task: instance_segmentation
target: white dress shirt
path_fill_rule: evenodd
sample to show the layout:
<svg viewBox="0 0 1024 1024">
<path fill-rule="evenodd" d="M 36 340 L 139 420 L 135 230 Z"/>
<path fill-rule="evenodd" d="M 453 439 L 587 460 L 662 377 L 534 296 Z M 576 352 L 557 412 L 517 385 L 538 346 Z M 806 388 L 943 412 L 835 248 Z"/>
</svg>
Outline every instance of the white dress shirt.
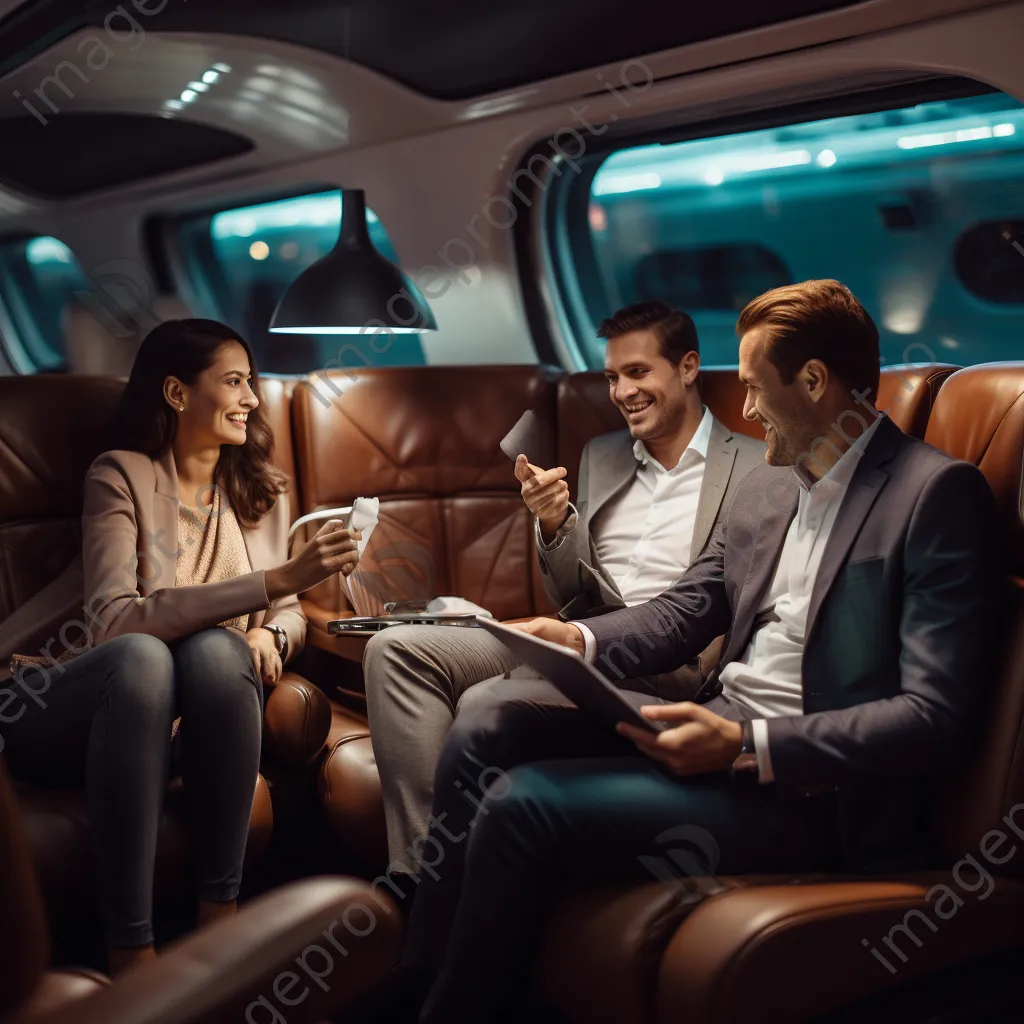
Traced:
<svg viewBox="0 0 1024 1024">
<path fill-rule="evenodd" d="M 880 415 L 823 478 L 811 484 L 804 473 L 794 468 L 800 487 L 796 514 L 790 524 L 772 581 L 758 608 L 755 630 L 743 656 L 723 667 L 720 676 L 724 695 L 758 715 L 752 723 L 760 782 L 774 782 L 765 718 L 803 714 L 802 663 L 806 625 L 811 595 L 828 539 L 862 452 L 877 429 Z M 596 639 L 586 625 L 575 623 L 584 635 L 586 660 L 593 661 L 596 656 Z"/>
<path fill-rule="evenodd" d="M 591 521 L 590 530 L 600 562 L 614 581 L 625 604 L 631 606 L 645 602 L 667 590 L 677 581 L 689 565 L 691 544 L 713 423 L 713 415 L 704 407 L 701 421 L 676 466 L 669 471 L 652 456 L 642 441 L 638 440 L 633 444 L 633 453 L 639 465 L 633 481 L 605 504 Z M 551 550 L 563 540 L 557 535 L 549 545 L 543 542 L 537 523 L 538 545 L 545 550 Z"/>
</svg>

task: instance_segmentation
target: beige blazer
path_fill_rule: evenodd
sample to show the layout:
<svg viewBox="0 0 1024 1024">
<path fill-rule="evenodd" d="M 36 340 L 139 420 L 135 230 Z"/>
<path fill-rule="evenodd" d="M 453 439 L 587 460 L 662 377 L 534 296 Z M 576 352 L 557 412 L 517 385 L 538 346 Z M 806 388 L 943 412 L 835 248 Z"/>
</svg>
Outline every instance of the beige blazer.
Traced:
<svg viewBox="0 0 1024 1024">
<path fill-rule="evenodd" d="M 307 623 L 294 594 L 270 603 L 266 593 L 265 571 L 286 561 L 290 516 L 287 495 L 280 495 L 272 511 L 251 530 L 240 524 L 252 571 L 233 579 L 195 586 L 175 587 L 178 513 L 177 475 L 171 452 L 158 459 L 132 451 L 109 451 L 96 459 L 88 471 L 84 487 L 82 556 L 0 625 L 0 680 L 8 675 L 8 664 L 13 653 L 58 657 L 68 649 L 81 650 L 122 634 L 140 631 L 170 642 L 238 615 L 250 614 L 249 629 L 272 622 L 284 627 L 289 639 L 289 660 L 303 647 Z"/>
</svg>

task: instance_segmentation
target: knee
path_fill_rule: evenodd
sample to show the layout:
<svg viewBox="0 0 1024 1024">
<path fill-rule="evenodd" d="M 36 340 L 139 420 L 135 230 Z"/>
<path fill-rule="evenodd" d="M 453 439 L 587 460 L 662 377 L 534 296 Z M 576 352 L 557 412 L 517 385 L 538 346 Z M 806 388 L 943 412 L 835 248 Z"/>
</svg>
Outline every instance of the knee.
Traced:
<svg viewBox="0 0 1024 1024">
<path fill-rule="evenodd" d="M 174 664 L 170 650 L 164 642 L 148 634 L 124 634 L 105 642 L 103 646 L 111 658 L 108 680 L 108 692 L 116 694 L 119 700 L 129 700 L 140 709 L 145 706 L 170 710 L 174 701 Z"/>
<path fill-rule="evenodd" d="M 363 661 L 364 674 L 368 679 L 372 676 L 378 676 L 385 672 L 389 667 L 402 662 L 415 646 L 416 627 L 400 625 L 388 627 L 376 633 L 371 637 L 364 650 Z"/>
<path fill-rule="evenodd" d="M 224 671 L 237 673 L 239 669 L 252 666 L 252 655 L 246 638 L 237 631 L 219 627 L 202 630 L 180 641 L 175 652 L 175 658 L 179 665 L 200 666 L 209 671 L 218 672 Z"/>
<path fill-rule="evenodd" d="M 414 669 L 422 663 L 423 644 L 421 631 L 415 626 L 402 626 L 391 626 L 373 635 L 365 648 L 362 663 L 366 695 L 371 704 L 382 702 L 386 703 L 398 693 L 408 693 L 417 688 L 419 675 Z"/>
<path fill-rule="evenodd" d="M 438 785 L 443 778 L 453 780 L 463 775 L 467 767 L 496 764 L 503 760 L 496 748 L 501 736 L 501 717 L 499 702 L 480 700 L 467 707 L 461 706 L 447 735 L 440 758 L 437 773 Z"/>
<path fill-rule="evenodd" d="M 476 818 L 472 845 L 478 847 L 498 842 L 504 846 L 511 837 L 529 844 L 538 832 L 538 826 L 545 818 L 544 809 L 552 788 L 550 781 L 542 771 L 530 765 L 516 767 L 507 772 L 494 767 L 484 768 L 479 781 L 483 796 Z"/>
<path fill-rule="evenodd" d="M 194 681 L 206 696 L 249 689 L 260 682 L 256 677 L 252 653 L 245 637 L 235 631 L 219 627 L 199 631 L 181 642 L 174 654 L 181 686 Z"/>
</svg>

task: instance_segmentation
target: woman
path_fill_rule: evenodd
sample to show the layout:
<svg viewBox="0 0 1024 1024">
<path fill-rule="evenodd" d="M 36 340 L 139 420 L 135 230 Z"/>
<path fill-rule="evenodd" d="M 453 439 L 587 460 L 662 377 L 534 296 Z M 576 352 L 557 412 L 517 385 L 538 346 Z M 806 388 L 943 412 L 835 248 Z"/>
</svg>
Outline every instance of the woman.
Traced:
<svg viewBox="0 0 1024 1024">
<path fill-rule="evenodd" d="M 12 672 L 43 672 L 48 678 L 47 696 L 3 729 L 8 762 L 14 777 L 54 786 L 86 785 L 104 904 L 110 967 L 113 974 L 153 956 L 152 891 L 158 820 L 168 777 L 173 727 L 180 718 L 182 778 L 191 806 L 198 872 L 200 925 L 235 910 L 260 755 L 263 682 L 275 682 L 304 641 L 305 620 L 295 595 L 339 571 L 348 575 L 356 564 L 358 536 L 333 519 L 290 561 L 286 549 L 289 515 L 283 475 L 271 465 L 272 433 L 260 411 L 256 373 L 249 347 L 232 329 L 211 320 L 170 320 L 152 331 L 140 348 L 120 405 L 116 436 L 122 448 L 96 458 L 85 480 L 83 521 L 84 637 L 71 639 L 66 626 L 59 634 L 66 651 L 46 645 L 50 661 L 15 656 Z"/>
</svg>

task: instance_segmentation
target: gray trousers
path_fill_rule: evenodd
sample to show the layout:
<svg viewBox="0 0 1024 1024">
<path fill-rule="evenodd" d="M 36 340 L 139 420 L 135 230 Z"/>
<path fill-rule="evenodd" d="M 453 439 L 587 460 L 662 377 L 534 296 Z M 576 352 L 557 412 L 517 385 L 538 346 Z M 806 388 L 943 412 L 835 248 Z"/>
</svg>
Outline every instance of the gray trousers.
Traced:
<svg viewBox="0 0 1024 1024">
<path fill-rule="evenodd" d="M 510 651 L 496 638 L 481 628 L 409 625 L 388 627 L 371 638 L 364 653 L 363 666 L 372 745 L 382 785 L 390 861 L 394 869 L 417 874 L 417 857 L 427 833 L 434 792 L 434 778 L 448 732 L 461 706 L 470 700 L 483 699 L 498 680 L 510 674 L 530 678 L 537 676 L 532 669 L 521 667 Z M 671 700 L 688 700 L 692 692 L 679 688 L 672 676 L 624 681 L 623 689 L 642 691 Z"/>
</svg>

